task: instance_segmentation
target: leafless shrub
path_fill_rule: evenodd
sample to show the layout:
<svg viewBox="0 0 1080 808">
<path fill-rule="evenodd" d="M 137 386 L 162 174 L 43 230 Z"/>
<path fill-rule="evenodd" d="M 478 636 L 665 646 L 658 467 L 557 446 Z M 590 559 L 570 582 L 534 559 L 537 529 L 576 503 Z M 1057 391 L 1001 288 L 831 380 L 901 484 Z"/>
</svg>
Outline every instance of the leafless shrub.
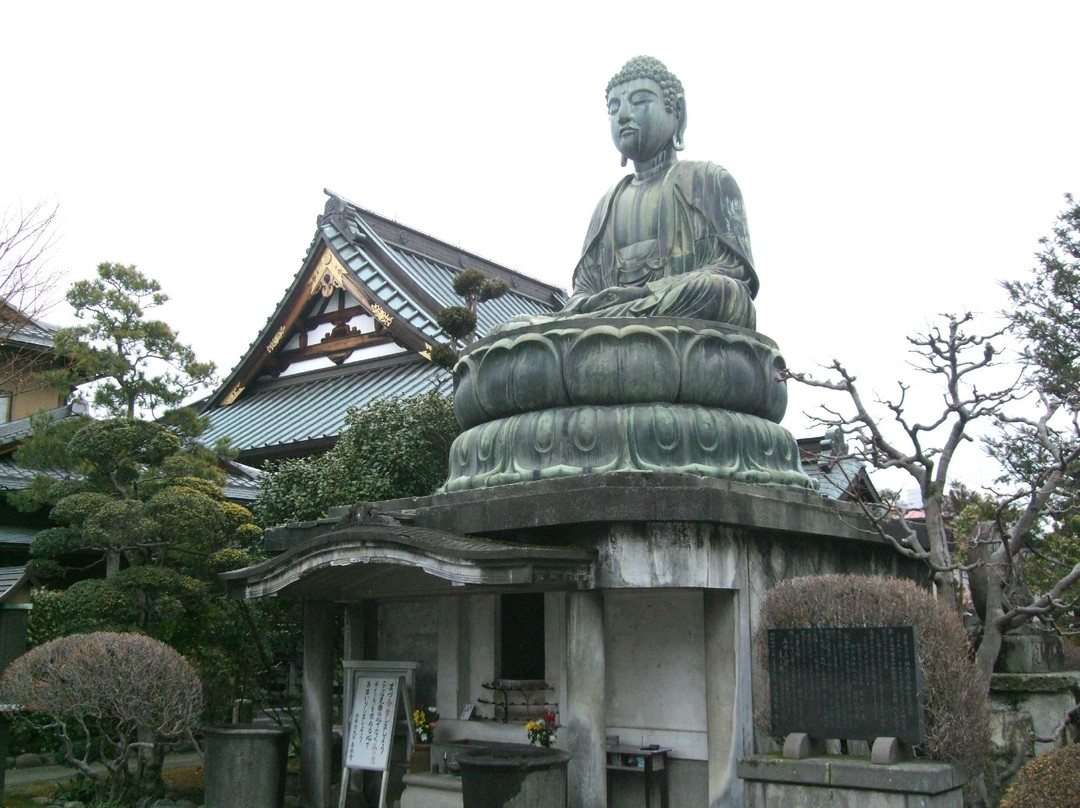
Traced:
<svg viewBox="0 0 1080 808">
<path fill-rule="evenodd" d="M 38 728 L 55 730 L 61 739 L 67 762 L 92 780 L 103 797 L 107 779 L 90 767 L 98 759 L 106 766 L 112 799 L 127 800 L 149 784 L 156 787 L 165 743 L 189 737 L 198 724 L 202 703 L 201 684 L 191 665 L 168 645 L 139 634 L 98 632 L 64 637 L 34 648 L 13 662 L 0 681 L 0 700 L 19 709 L 19 716 Z"/>
<path fill-rule="evenodd" d="M 977 673 L 963 626 L 957 614 L 931 594 L 907 580 L 875 576 L 825 575 L 792 579 L 779 584 L 767 594 L 762 607 L 759 627 L 754 639 L 759 674 L 755 691 L 755 721 L 760 731 L 770 733 L 767 628 L 853 627 L 914 625 L 917 629 L 920 664 L 923 672 L 926 739 L 919 751 L 933 759 L 961 763 L 973 776 L 982 772 L 990 756 L 988 688 Z"/>
</svg>

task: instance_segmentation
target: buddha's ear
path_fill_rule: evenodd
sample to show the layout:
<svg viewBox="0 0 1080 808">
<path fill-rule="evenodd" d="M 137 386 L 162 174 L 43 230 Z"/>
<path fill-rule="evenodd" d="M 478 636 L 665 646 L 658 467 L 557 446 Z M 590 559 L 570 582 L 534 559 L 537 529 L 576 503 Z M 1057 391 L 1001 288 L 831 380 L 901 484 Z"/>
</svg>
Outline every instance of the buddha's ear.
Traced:
<svg viewBox="0 0 1080 808">
<path fill-rule="evenodd" d="M 685 97 L 681 95 L 676 99 L 675 106 L 675 114 L 677 121 L 677 127 L 672 139 L 672 145 L 675 151 L 681 151 L 684 147 L 684 137 L 687 121 L 687 111 Z"/>
</svg>

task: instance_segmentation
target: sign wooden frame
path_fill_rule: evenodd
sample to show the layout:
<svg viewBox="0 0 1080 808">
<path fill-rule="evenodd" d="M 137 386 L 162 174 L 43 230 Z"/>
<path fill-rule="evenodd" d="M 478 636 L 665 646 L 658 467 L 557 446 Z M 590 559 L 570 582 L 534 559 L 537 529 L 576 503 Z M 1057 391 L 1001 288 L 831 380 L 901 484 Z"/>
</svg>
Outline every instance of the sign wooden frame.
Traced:
<svg viewBox="0 0 1080 808">
<path fill-rule="evenodd" d="M 388 771 L 392 752 L 395 726 L 402 705 L 405 711 L 405 721 L 408 733 L 409 751 L 415 739 L 411 718 L 412 702 L 409 686 L 405 676 L 379 672 L 357 670 L 352 672 L 349 704 L 344 705 L 347 718 L 343 731 L 343 768 L 338 808 L 345 808 L 348 794 L 349 776 L 352 771 L 377 771 L 381 773 L 379 808 L 385 808 L 389 781 Z"/>
</svg>

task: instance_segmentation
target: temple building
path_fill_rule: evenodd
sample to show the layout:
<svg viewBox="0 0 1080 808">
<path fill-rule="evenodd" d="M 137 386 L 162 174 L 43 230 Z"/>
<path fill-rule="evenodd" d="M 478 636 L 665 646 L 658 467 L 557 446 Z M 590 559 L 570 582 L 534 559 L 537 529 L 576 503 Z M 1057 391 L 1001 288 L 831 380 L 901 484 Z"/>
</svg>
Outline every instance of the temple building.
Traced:
<svg viewBox="0 0 1080 808">
<path fill-rule="evenodd" d="M 548 313 L 562 306 L 564 292 L 359 207 L 328 191 L 329 198 L 312 242 L 291 285 L 244 356 L 203 407 L 211 425 L 204 437 L 208 444 L 227 436 L 245 464 L 260 465 L 267 460 L 308 455 L 329 449 L 342 431 L 347 410 L 378 398 L 415 395 L 438 387 L 451 394 L 450 373 L 429 361 L 432 345 L 448 340 L 434 319 L 442 308 L 463 304 L 451 286 L 456 273 L 472 268 L 509 283 L 508 294 L 479 306 L 477 334 L 483 336 L 496 324 L 515 316 Z"/>
</svg>

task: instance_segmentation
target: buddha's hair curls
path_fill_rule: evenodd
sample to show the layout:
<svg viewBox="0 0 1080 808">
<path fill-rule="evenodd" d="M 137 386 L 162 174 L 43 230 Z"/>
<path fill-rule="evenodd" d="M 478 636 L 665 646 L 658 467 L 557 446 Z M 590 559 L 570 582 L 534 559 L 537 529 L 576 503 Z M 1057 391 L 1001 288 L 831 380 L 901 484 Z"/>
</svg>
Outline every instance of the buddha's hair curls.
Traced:
<svg viewBox="0 0 1080 808">
<path fill-rule="evenodd" d="M 605 91 L 605 100 L 613 87 L 637 79 L 645 78 L 655 80 L 663 91 L 665 107 L 668 112 L 673 112 L 678 98 L 684 94 L 683 86 L 680 80 L 666 68 L 664 64 L 654 57 L 640 55 L 629 60 L 616 75 L 611 78 Z"/>
</svg>

